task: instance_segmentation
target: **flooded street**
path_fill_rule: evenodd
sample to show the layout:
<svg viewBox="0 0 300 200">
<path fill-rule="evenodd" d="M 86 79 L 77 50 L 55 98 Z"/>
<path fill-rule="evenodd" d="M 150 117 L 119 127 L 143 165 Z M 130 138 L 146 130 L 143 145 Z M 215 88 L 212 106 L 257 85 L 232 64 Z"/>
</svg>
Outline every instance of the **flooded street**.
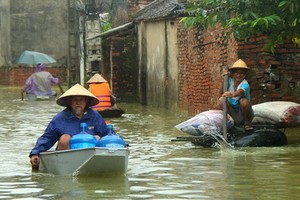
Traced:
<svg viewBox="0 0 300 200">
<path fill-rule="evenodd" d="M 300 129 L 294 129 L 286 130 L 289 145 L 282 147 L 260 148 L 246 148 L 231 150 L 223 150 L 212 148 L 195 147 L 189 142 L 171 142 L 178 136 L 188 136 L 173 127 L 188 118 L 166 110 L 132 104 L 118 104 L 118 106 L 125 109 L 126 113 L 120 118 L 114 118 L 108 119 L 115 127 L 116 132 L 123 136 L 130 146 L 128 170 L 126 175 L 119 174 L 92 176 L 57 176 L 45 173 L 35 173 L 31 171 L 28 155 L 36 140 L 43 132 L 48 123 L 57 112 L 61 111 L 63 107 L 56 105 L 55 101 L 39 101 L 33 102 L 21 101 L 20 94 L 20 88 L 8 88 L 0 87 L 1 98 L 0 103 L 0 138 L 2 144 L 0 148 L 1 159 L 0 178 L 0 199 L 135 199 L 235 199 L 299 199 L 300 179 Z"/>
</svg>

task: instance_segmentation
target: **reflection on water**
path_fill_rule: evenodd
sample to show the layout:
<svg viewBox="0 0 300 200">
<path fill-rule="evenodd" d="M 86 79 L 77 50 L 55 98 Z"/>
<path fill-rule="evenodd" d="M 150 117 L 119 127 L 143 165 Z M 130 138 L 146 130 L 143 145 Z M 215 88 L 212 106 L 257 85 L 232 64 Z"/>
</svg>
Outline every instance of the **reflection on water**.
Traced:
<svg viewBox="0 0 300 200">
<path fill-rule="evenodd" d="M 142 106 L 135 104 L 118 104 L 127 110 L 123 117 L 107 119 L 115 125 L 115 129 L 130 145 L 130 151 L 128 171 L 126 175 L 119 174 L 96 176 L 56 176 L 44 173 L 32 173 L 30 168 L 28 154 L 38 137 L 44 130 L 51 118 L 63 108 L 52 102 L 47 101 L 33 102 L 21 101 L 19 95 L 19 89 L 0 89 L 1 98 L 0 103 L 0 138 L 2 142 L 0 149 L 2 160 L 0 171 L 0 199 L 135 199 L 268 199 L 299 199 L 300 172 L 299 146 L 300 136 L 299 129 L 288 129 L 288 137 L 289 145 L 284 147 L 227 149 L 195 147 L 190 142 L 171 142 L 177 135 L 187 136 L 174 128 L 175 125 L 187 119 L 187 117 L 161 109 Z"/>
<path fill-rule="evenodd" d="M 127 196 L 128 190 L 128 178 L 124 175 L 116 174 L 99 176 L 95 177 L 91 176 L 79 176 L 75 177 L 69 176 L 59 176 L 40 174 L 34 174 L 31 179 L 38 185 L 36 186 L 42 185 L 43 194 L 38 191 L 35 193 L 41 198 L 50 197 L 53 199 L 97 199 L 100 195 L 102 199 L 113 197 L 116 198 L 121 198 Z"/>
</svg>

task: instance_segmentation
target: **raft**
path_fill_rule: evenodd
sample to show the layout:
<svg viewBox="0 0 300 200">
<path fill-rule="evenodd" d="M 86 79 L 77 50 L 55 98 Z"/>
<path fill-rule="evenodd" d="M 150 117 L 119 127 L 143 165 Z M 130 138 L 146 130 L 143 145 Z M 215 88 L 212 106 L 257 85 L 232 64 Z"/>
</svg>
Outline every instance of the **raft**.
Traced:
<svg viewBox="0 0 300 200">
<path fill-rule="evenodd" d="M 300 105 L 292 102 L 264 102 L 266 103 L 258 104 L 253 106 L 254 114 L 254 119 L 252 120 L 251 125 L 254 129 L 245 131 L 243 124 L 235 124 L 233 119 L 228 113 L 225 122 L 223 119 L 223 110 L 210 110 L 202 112 L 187 120 L 175 126 L 176 129 L 190 135 L 186 137 L 179 136 L 174 141 L 191 141 L 194 145 L 207 147 L 211 147 L 218 143 L 222 145 L 228 145 L 232 147 L 271 147 L 287 145 L 287 138 L 285 134 L 282 130 L 289 127 L 295 126 L 300 124 Z M 225 133 L 223 132 L 224 128 L 223 128 L 225 124 L 227 129 Z M 227 137 L 223 136 L 224 133 Z"/>
<path fill-rule="evenodd" d="M 234 147 L 271 147 L 282 146 L 287 145 L 287 138 L 283 131 L 275 127 L 268 125 L 256 125 L 258 126 L 253 125 L 254 130 L 245 132 L 243 128 L 235 126 L 228 130 L 228 138 L 226 142 Z M 214 147 L 214 145 L 220 141 L 224 140 L 221 133 L 213 134 L 205 134 L 197 136 L 191 136 L 187 137 L 183 136 L 179 136 L 171 141 L 189 141 L 196 146 L 210 147 Z"/>
</svg>

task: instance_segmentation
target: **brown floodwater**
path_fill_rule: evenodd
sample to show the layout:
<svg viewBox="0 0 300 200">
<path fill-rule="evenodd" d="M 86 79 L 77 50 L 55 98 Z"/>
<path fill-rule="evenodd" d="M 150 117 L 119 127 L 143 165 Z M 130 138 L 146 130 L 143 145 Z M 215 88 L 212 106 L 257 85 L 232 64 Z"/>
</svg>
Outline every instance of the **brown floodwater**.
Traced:
<svg viewBox="0 0 300 200">
<path fill-rule="evenodd" d="M 298 128 L 286 130 L 289 145 L 281 147 L 248 148 L 236 149 L 225 149 L 197 147 L 188 142 L 171 142 L 178 136 L 188 136 L 173 127 L 189 118 L 167 110 L 133 104 L 121 103 L 117 105 L 127 110 L 121 118 L 106 119 L 115 125 L 116 132 L 123 136 L 130 145 L 130 152 L 128 170 L 126 175 L 114 174 L 91 176 L 58 176 L 50 174 L 31 172 L 28 155 L 36 140 L 43 132 L 51 118 L 63 108 L 55 104 L 55 101 L 39 101 L 33 102 L 21 101 L 19 92 L 20 88 L 6 87 L 0 87 L 0 136 L 1 142 L 0 151 L 1 157 L 0 180 L 0 199 L 136 199 L 244 199 L 299 199 L 300 179 L 300 132 Z"/>
</svg>

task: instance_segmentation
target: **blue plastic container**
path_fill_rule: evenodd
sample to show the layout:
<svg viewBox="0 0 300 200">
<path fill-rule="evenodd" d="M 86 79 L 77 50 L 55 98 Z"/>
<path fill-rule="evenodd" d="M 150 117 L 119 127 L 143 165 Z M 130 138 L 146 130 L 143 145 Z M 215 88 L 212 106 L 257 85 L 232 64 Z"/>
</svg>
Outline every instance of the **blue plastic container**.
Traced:
<svg viewBox="0 0 300 200">
<path fill-rule="evenodd" d="M 80 126 L 82 130 L 79 134 L 74 135 L 69 141 L 70 149 L 75 149 L 86 148 L 95 147 L 97 142 L 96 138 L 92 135 L 89 134 L 85 131 L 86 125 L 87 127 L 86 123 L 81 123 Z"/>
<path fill-rule="evenodd" d="M 96 146 L 99 147 L 116 148 L 124 148 L 126 144 L 124 140 L 118 135 L 114 132 L 112 123 L 107 125 L 108 134 L 100 139 L 97 143 Z"/>
</svg>

